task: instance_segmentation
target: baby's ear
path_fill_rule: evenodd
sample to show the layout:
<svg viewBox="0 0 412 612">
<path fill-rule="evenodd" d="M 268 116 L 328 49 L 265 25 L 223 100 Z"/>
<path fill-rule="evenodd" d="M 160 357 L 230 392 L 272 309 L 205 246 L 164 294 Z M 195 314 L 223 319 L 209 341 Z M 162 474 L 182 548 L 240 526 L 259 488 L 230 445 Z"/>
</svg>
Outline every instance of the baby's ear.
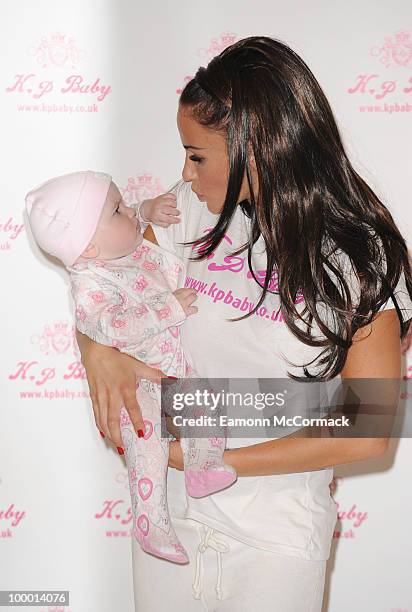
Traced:
<svg viewBox="0 0 412 612">
<path fill-rule="evenodd" d="M 81 257 L 83 257 L 87 259 L 92 259 L 97 257 L 98 253 L 98 246 L 93 243 L 89 243 L 85 250 L 82 252 Z"/>
</svg>

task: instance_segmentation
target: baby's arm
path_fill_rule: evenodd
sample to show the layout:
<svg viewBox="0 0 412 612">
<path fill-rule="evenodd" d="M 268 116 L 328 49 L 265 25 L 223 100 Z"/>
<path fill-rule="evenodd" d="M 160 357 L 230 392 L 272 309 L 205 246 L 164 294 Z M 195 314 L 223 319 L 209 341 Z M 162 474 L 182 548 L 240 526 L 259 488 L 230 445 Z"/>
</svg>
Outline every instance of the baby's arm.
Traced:
<svg viewBox="0 0 412 612">
<path fill-rule="evenodd" d="M 166 291 L 150 297 L 152 302 L 132 301 L 122 290 L 112 283 L 105 281 L 101 283 L 91 274 L 82 274 L 80 278 L 72 277 L 72 292 L 76 305 L 76 325 L 78 330 L 100 343 L 120 348 L 127 344 L 136 344 L 182 322 L 188 315 L 193 314 L 198 310 L 191 305 L 196 298 L 196 291 L 188 289 L 180 289 L 173 293 Z"/>
<path fill-rule="evenodd" d="M 148 223 L 152 223 L 161 227 L 167 227 L 171 224 L 179 223 L 180 221 L 179 217 L 180 213 L 176 205 L 176 196 L 171 193 L 165 193 L 155 198 L 145 200 L 138 205 L 138 219 L 144 229 L 147 227 Z"/>
</svg>

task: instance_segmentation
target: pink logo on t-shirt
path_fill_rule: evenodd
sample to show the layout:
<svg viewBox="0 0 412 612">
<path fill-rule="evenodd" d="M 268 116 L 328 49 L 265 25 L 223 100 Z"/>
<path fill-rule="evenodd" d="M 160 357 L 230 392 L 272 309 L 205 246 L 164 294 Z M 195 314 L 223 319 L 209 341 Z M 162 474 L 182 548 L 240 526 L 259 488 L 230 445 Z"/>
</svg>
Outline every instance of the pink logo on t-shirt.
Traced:
<svg viewBox="0 0 412 612">
<path fill-rule="evenodd" d="M 213 262 L 208 265 L 208 270 L 213 271 L 225 271 L 240 272 L 243 270 L 245 263 L 245 258 L 237 256 L 228 255 L 224 257 L 224 263 L 219 263 Z M 202 254 L 206 249 L 207 245 L 202 245 L 198 246 L 194 245 L 191 249 L 197 253 Z M 231 245 L 233 245 L 233 242 L 230 237 L 225 233 L 222 239 L 227 241 Z M 214 251 L 208 255 L 206 259 L 211 259 L 215 257 L 215 253 Z M 204 234 L 209 232 L 214 228 L 205 228 L 203 231 Z"/>
<path fill-rule="evenodd" d="M 208 270 L 215 272 L 221 272 L 228 271 L 238 273 L 244 270 L 247 262 L 247 257 L 228 255 L 223 258 L 223 262 L 218 262 L 214 261 L 208 264 Z M 279 292 L 279 281 L 278 270 L 274 269 L 268 285 L 268 290 L 272 292 Z M 263 288 L 266 276 L 266 269 L 252 271 L 258 282 Z M 194 245 L 191 250 L 200 254 L 204 252 L 207 246 L 205 245 L 198 246 Z M 302 293 L 299 290 L 294 303 L 297 304 L 303 302 L 304 298 Z M 233 242 L 229 235 L 224 234 L 223 239 L 227 241 L 232 246 Z M 252 272 L 248 270 L 245 276 L 249 279 L 254 279 Z M 208 255 L 206 259 L 211 259 L 215 257 L 216 253 L 214 251 Z M 209 233 L 213 228 L 208 227 L 203 230 L 204 234 Z"/>
</svg>

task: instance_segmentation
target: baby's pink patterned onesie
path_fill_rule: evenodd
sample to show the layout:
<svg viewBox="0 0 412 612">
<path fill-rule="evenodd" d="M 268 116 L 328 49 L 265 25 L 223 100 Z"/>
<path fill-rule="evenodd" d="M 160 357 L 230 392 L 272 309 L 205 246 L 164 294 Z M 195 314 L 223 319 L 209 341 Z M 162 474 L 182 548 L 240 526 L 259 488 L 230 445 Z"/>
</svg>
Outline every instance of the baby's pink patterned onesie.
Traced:
<svg viewBox="0 0 412 612">
<path fill-rule="evenodd" d="M 158 368 L 169 376 L 180 378 L 198 377 L 186 360 L 181 346 L 178 325 L 185 320 L 186 314 L 173 293 L 179 286 L 179 282 L 184 276 L 184 262 L 177 257 L 143 238 L 142 244 L 130 255 L 113 260 L 91 260 L 68 267 L 76 310 L 76 325 L 79 330 L 97 342 L 115 347 L 152 367 Z M 160 385 L 143 378 L 135 391 L 145 425 L 144 438 L 137 437 L 126 409 L 122 407 L 120 415 L 121 433 L 126 455 L 133 516 L 133 533 L 145 551 L 177 563 L 188 563 L 187 553 L 179 541 L 171 523 L 167 503 L 166 481 L 169 451 L 169 439 L 161 435 Z M 223 463 L 224 435 L 220 431 L 220 436 L 211 438 L 181 438 L 184 460 L 186 490 L 191 496 L 200 497 L 225 488 L 236 480 L 236 471 L 230 466 Z"/>
</svg>

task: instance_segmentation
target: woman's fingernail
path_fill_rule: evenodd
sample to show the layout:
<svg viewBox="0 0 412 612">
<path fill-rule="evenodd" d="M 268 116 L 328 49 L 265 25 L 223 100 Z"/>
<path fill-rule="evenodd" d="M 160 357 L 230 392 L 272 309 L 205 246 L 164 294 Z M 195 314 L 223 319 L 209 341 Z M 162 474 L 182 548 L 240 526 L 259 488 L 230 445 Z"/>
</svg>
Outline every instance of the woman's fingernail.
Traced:
<svg viewBox="0 0 412 612">
<path fill-rule="evenodd" d="M 99 429 L 99 432 L 102 438 L 105 438 L 105 434 L 101 431 Z"/>
<path fill-rule="evenodd" d="M 173 380 L 178 380 L 178 378 L 173 376 L 167 376 L 168 379 Z"/>
<path fill-rule="evenodd" d="M 145 437 L 144 436 L 144 431 L 141 429 L 139 429 L 137 433 L 139 438 Z"/>
<path fill-rule="evenodd" d="M 117 451 L 119 455 L 123 455 L 124 453 L 124 452 L 123 448 L 119 447 L 117 447 Z"/>
</svg>

